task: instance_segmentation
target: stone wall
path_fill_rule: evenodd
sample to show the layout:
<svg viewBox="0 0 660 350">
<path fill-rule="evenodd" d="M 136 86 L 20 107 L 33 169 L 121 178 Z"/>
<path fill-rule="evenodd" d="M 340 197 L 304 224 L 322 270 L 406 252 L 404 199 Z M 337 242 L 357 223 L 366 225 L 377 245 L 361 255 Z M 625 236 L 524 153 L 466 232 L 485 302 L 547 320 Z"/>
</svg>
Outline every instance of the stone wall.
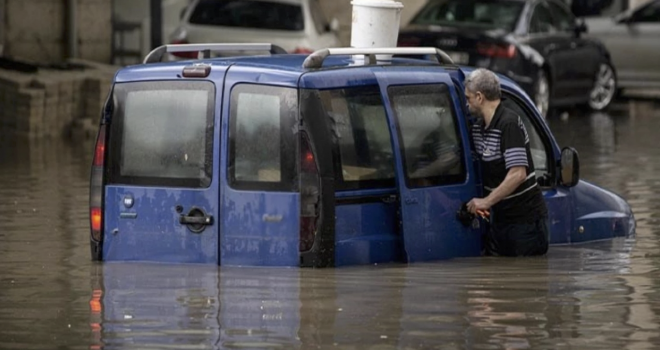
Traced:
<svg viewBox="0 0 660 350">
<path fill-rule="evenodd" d="M 108 66 L 91 63 L 85 63 L 86 68 L 74 71 L 41 70 L 37 73 L 30 74 L 0 69 L 0 130 L 12 132 L 18 135 L 32 138 L 57 137 L 67 133 L 71 130 L 93 130 L 99 120 L 102 106 L 106 99 L 115 73 L 119 67 Z"/>
<path fill-rule="evenodd" d="M 66 0 L 0 0 L 0 28 L 0 42 L 3 47 L 2 53 L 7 57 L 41 63 L 60 63 L 67 57 L 67 49 Z M 78 53 L 78 58 L 104 62 L 110 62 L 112 32 L 111 23 L 112 9 L 111 0 L 76 0 L 77 12 L 76 18 Z"/>
</svg>

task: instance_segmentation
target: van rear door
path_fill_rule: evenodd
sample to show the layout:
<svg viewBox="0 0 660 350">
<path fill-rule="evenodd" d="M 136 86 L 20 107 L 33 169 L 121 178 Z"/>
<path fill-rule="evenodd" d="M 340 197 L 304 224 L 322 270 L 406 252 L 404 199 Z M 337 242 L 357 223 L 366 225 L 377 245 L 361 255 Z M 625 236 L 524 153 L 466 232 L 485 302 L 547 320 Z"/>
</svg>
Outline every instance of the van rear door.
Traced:
<svg viewBox="0 0 660 350">
<path fill-rule="evenodd" d="M 220 185 L 221 218 L 219 223 L 221 232 L 220 247 L 222 265 L 268 266 L 298 266 L 300 261 L 299 246 L 302 227 L 298 169 L 300 162 L 298 123 L 298 97 L 297 80 L 293 74 L 288 81 L 286 74 L 271 76 L 262 70 L 234 65 L 229 68 L 225 80 L 223 111 L 223 119 Z"/>
<path fill-rule="evenodd" d="M 477 221 L 462 223 L 456 215 L 462 204 L 477 196 L 473 164 L 470 157 L 466 120 L 462 116 L 458 96 L 450 76 L 436 67 L 422 73 L 417 66 L 413 72 L 404 68 L 376 73 L 386 105 L 396 151 L 397 173 L 404 247 L 408 262 L 428 261 L 463 256 L 479 256 L 481 249 L 481 230 Z"/>
<path fill-rule="evenodd" d="M 218 263 L 218 195 L 216 170 L 214 166 L 214 139 L 216 87 L 210 80 L 178 80 L 127 82 L 115 84 L 113 95 L 115 106 L 109 127 L 108 158 L 106 166 L 107 181 L 104 203 L 104 231 L 103 260 L 139 260 L 169 262 Z"/>
</svg>

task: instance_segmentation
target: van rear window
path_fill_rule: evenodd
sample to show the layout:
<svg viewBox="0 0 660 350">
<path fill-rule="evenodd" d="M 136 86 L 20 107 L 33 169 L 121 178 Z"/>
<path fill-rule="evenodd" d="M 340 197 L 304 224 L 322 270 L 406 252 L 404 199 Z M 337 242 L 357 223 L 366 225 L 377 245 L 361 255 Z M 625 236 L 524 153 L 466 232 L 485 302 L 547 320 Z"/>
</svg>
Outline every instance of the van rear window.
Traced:
<svg viewBox="0 0 660 350">
<path fill-rule="evenodd" d="M 210 185 L 212 174 L 212 165 L 211 160 L 213 137 L 213 127 L 214 85 L 209 82 L 141 82 L 117 84 L 114 93 L 116 105 L 111 124 L 109 166 L 110 170 L 109 179 L 111 183 L 180 187 L 206 187 Z"/>
<path fill-rule="evenodd" d="M 297 90 L 293 88 L 248 84 L 239 84 L 232 89 L 230 105 L 230 124 L 228 172 L 230 185 L 236 189 L 249 190 L 280 191 L 297 191 L 297 139 L 296 129 L 298 108 L 297 103 Z"/>
</svg>

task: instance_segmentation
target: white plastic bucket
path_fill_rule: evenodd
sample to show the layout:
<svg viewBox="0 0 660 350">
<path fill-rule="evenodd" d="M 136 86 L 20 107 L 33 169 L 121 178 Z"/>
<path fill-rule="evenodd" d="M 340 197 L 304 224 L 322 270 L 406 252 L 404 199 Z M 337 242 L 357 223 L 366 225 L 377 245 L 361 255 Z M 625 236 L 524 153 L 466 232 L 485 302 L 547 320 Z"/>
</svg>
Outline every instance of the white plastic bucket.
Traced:
<svg viewBox="0 0 660 350">
<path fill-rule="evenodd" d="M 396 47 L 397 43 L 400 23 L 401 11 L 403 7 L 402 3 L 391 0 L 354 0 L 350 3 L 353 5 L 352 12 L 351 47 L 358 48 L 371 48 Z M 392 55 L 376 55 L 377 60 L 391 60 Z M 357 56 L 355 58 L 361 58 L 364 56 Z"/>
</svg>

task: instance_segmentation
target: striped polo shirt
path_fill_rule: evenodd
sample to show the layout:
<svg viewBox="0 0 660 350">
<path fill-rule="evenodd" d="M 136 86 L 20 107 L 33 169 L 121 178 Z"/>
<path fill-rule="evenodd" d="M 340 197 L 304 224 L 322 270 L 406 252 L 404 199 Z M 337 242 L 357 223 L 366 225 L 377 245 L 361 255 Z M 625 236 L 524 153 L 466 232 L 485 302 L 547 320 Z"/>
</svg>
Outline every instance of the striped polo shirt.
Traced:
<svg viewBox="0 0 660 350">
<path fill-rule="evenodd" d="M 537 182 L 533 161 L 531 156 L 529 136 L 521 119 L 515 112 L 499 103 L 489 127 L 484 128 L 485 121 L 480 119 L 472 125 L 472 133 L 476 152 L 481 160 L 484 189 L 484 196 L 486 196 L 503 182 L 510 168 L 520 166 L 525 167 L 527 176 L 524 182 L 512 193 L 503 199 L 493 207 L 493 218 L 496 223 L 528 223 L 547 216 L 547 209 L 539 186 Z"/>
</svg>

